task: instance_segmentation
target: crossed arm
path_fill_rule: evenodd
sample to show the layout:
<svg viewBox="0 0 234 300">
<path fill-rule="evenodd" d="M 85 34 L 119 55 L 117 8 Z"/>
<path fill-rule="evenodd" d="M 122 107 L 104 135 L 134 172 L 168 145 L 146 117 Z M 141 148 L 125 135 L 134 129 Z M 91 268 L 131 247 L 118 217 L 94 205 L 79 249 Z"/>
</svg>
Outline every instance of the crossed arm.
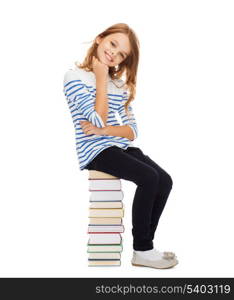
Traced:
<svg viewBox="0 0 234 300">
<path fill-rule="evenodd" d="M 127 125 L 116 126 L 108 125 L 102 128 L 99 128 L 95 126 L 90 122 L 86 121 L 80 121 L 81 126 L 85 134 L 107 135 L 114 136 L 118 136 L 126 138 L 132 141 L 134 140 L 134 134 L 132 129 Z"/>
<path fill-rule="evenodd" d="M 88 121 L 80 121 L 81 126 L 85 134 L 89 134 L 106 135 L 123 137 L 128 139 L 132 141 L 135 139 L 136 135 L 134 134 L 134 130 L 128 125 L 114 126 L 110 125 L 106 125 L 106 124 L 108 117 L 108 108 L 107 87 L 107 83 L 105 79 L 101 78 L 97 78 L 96 81 L 96 98 L 94 108 L 97 114 L 101 119 L 103 127 L 99 128 Z M 125 112 L 123 111 L 123 107 L 122 107 L 120 112 L 119 112 L 123 121 L 126 116 Z M 125 122 L 126 123 L 126 119 Z"/>
<path fill-rule="evenodd" d="M 65 74 L 64 83 L 64 92 L 68 101 L 71 111 L 75 108 L 79 110 L 84 116 L 88 121 L 80 121 L 81 126 L 85 134 L 92 134 L 103 135 L 118 136 L 126 138 L 130 140 L 134 140 L 137 136 L 137 127 L 133 112 L 131 106 L 129 106 L 130 120 L 127 116 L 125 111 L 124 104 L 120 105 L 118 112 L 123 122 L 123 125 L 117 126 L 106 125 L 108 114 L 108 103 L 106 87 L 106 83 L 100 80 L 97 80 L 96 85 L 96 99 L 95 104 L 91 95 L 87 89 L 85 85 L 77 76 L 76 72 L 70 70 Z M 122 100 L 127 100 L 125 92 Z"/>
</svg>

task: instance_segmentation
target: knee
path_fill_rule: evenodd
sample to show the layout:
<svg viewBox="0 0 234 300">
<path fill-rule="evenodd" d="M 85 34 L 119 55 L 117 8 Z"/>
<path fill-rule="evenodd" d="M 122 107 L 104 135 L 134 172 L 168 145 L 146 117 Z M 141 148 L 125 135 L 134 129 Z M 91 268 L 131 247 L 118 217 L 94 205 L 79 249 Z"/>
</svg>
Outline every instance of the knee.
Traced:
<svg viewBox="0 0 234 300">
<path fill-rule="evenodd" d="M 171 188 L 172 190 L 173 182 L 172 177 L 167 173 L 166 172 L 161 175 L 162 176 L 162 180 L 163 184 L 165 187 L 166 188 L 170 190 Z"/>
<path fill-rule="evenodd" d="M 151 186 L 157 187 L 159 182 L 159 173 L 155 170 L 151 169 L 141 174 L 141 178 L 139 183 L 142 184 L 146 185 Z"/>
</svg>

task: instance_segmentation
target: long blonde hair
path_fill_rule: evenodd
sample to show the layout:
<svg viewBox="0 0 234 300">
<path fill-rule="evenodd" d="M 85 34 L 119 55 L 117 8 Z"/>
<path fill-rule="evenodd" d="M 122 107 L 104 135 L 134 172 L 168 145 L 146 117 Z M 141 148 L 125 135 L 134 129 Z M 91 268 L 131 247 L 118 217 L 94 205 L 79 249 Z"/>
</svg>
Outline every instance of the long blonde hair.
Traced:
<svg viewBox="0 0 234 300">
<path fill-rule="evenodd" d="M 97 37 L 101 37 L 102 38 L 114 33 L 123 33 L 128 36 L 131 47 L 130 53 L 127 58 L 120 63 L 117 68 L 115 67 L 109 67 L 109 74 L 112 80 L 117 79 L 121 79 L 121 77 L 126 71 L 126 79 L 125 84 L 127 91 L 130 91 L 128 99 L 125 105 L 125 109 L 128 115 L 128 107 L 131 101 L 135 98 L 136 90 L 136 86 L 137 72 L 139 60 L 139 50 L 140 46 L 139 41 L 134 31 L 127 24 L 123 23 L 118 23 L 109 27 L 101 33 L 93 40 L 93 43 L 89 49 L 88 48 L 87 54 L 83 62 L 83 63 L 78 64 L 77 60 L 75 63 L 77 67 L 84 69 L 87 71 L 92 71 L 92 56 L 97 54 L 97 50 L 98 44 L 95 43 Z"/>
</svg>

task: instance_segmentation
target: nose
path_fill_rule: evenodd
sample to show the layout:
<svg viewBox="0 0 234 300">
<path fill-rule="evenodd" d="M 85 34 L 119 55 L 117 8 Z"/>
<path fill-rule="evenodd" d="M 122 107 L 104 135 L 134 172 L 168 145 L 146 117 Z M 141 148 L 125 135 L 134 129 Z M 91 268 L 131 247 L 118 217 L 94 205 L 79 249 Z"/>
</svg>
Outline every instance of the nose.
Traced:
<svg viewBox="0 0 234 300">
<path fill-rule="evenodd" d="M 111 54 L 113 58 L 115 57 L 115 53 L 112 49 L 111 51 Z"/>
</svg>

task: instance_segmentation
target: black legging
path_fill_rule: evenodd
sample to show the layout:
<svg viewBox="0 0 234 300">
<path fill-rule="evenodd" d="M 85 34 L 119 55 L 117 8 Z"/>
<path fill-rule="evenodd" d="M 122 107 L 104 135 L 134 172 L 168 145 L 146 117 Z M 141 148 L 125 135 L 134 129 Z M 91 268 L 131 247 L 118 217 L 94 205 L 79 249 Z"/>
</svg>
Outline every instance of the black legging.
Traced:
<svg viewBox="0 0 234 300">
<path fill-rule="evenodd" d="M 132 222 L 133 250 L 149 250 L 154 248 L 153 243 L 154 235 L 161 215 L 172 187 L 173 182 L 170 175 L 146 155 L 142 151 L 140 148 L 130 146 L 125 150 L 116 146 L 112 146 L 100 152 L 84 169 L 95 170 L 104 172 L 120 178 L 134 182 L 137 186 L 134 197 L 132 207 Z"/>
</svg>

